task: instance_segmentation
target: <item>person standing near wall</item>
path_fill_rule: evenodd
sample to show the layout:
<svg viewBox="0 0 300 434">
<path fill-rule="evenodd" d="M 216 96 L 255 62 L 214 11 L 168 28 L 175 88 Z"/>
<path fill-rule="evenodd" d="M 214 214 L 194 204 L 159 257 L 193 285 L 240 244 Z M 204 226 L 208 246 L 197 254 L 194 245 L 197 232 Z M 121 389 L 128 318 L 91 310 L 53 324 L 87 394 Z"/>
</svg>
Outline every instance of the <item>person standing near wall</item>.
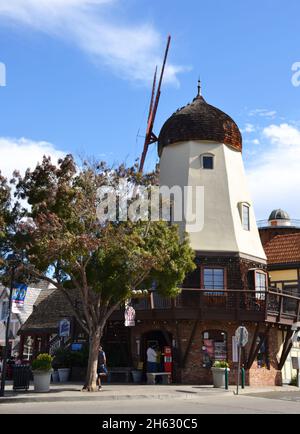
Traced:
<svg viewBox="0 0 300 434">
<path fill-rule="evenodd" d="M 148 373 L 152 373 L 157 372 L 157 353 L 155 350 L 155 346 L 151 344 L 147 350 L 147 371 Z"/>
</svg>

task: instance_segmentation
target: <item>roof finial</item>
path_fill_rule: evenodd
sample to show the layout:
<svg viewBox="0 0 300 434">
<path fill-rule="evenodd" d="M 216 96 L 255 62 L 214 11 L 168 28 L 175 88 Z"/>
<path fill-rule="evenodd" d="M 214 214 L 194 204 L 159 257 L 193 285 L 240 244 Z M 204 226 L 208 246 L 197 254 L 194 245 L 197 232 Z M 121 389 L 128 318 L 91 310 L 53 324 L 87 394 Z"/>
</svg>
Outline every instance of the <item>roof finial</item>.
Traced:
<svg viewBox="0 0 300 434">
<path fill-rule="evenodd" d="M 199 76 L 198 83 L 198 93 L 197 97 L 198 97 L 202 96 L 201 81 Z"/>
</svg>

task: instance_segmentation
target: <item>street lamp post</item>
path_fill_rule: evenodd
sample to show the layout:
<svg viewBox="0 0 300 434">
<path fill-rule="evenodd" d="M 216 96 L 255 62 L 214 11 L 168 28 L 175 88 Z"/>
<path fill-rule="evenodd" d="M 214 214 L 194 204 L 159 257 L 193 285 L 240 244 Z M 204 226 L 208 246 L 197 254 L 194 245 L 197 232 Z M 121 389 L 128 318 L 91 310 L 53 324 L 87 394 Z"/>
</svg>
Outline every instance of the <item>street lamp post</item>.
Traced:
<svg viewBox="0 0 300 434">
<path fill-rule="evenodd" d="M 13 292 L 15 271 L 15 264 L 13 264 L 11 270 L 11 278 L 10 287 L 9 300 L 9 304 L 8 315 L 6 325 L 5 347 L 3 362 L 2 371 L 1 384 L 0 393 L 0 397 L 4 397 L 5 385 L 6 378 L 7 372 L 7 360 L 8 356 L 9 340 L 9 333 L 11 316 Z"/>
</svg>

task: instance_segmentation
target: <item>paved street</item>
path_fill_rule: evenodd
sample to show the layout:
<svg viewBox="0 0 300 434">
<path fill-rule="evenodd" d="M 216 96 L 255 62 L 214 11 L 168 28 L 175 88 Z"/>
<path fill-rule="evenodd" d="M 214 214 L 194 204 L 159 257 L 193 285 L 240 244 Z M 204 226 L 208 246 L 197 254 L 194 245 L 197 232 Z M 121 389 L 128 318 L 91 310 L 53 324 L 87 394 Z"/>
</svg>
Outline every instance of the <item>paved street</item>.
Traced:
<svg viewBox="0 0 300 434">
<path fill-rule="evenodd" d="M 96 394 L 79 394 L 78 389 L 77 392 L 61 389 L 59 399 L 58 393 L 48 394 L 48 397 L 30 394 L 22 400 L 14 399 L 11 403 L 9 399 L 0 401 L 0 414 L 113 414 L 193 414 L 260 414 L 264 413 L 273 414 L 300 414 L 300 392 L 293 388 L 284 388 L 276 390 L 244 391 L 238 396 L 234 395 L 234 390 L 227 392 L 219 390 L 189 386 L 181 386 L 166 388 L 146 388 L 142 386 L 133 388 L 122 389 L 117 386 L 110 386 L 109 390 Z"/>
</svg>

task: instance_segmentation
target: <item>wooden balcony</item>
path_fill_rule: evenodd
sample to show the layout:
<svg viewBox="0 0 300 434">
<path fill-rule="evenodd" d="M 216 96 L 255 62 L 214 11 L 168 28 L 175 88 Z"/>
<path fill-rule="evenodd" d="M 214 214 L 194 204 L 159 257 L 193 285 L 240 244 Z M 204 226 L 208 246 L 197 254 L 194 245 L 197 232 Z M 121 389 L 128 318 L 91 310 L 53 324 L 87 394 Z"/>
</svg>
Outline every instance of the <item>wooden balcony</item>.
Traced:
<svg viewBox="0 0 300 434">
<path fill-rule="evenodd" d="M 241 321 L 268 322 L 289 325 L 295 322 L 299 321 L 300 311 L 300 298 L 281 292 L 275 288 L 264 291 L 234 290 L 227 289 L 223 291 L 221 290 L 184 289 L 180 295 L 174 299 L 164 298 L 153 292 L 149 298 L 134 300 L 133 305 L 136 311 L 136 316 L 137 320 L 155 319 L 174 320 L 181 319 L 207 321 L 205 320 L 234 321 Z M 120 311 L 113 314 L 111 318 L 112 320 L 121 318 L 124 312 Z"/>
</svg>

